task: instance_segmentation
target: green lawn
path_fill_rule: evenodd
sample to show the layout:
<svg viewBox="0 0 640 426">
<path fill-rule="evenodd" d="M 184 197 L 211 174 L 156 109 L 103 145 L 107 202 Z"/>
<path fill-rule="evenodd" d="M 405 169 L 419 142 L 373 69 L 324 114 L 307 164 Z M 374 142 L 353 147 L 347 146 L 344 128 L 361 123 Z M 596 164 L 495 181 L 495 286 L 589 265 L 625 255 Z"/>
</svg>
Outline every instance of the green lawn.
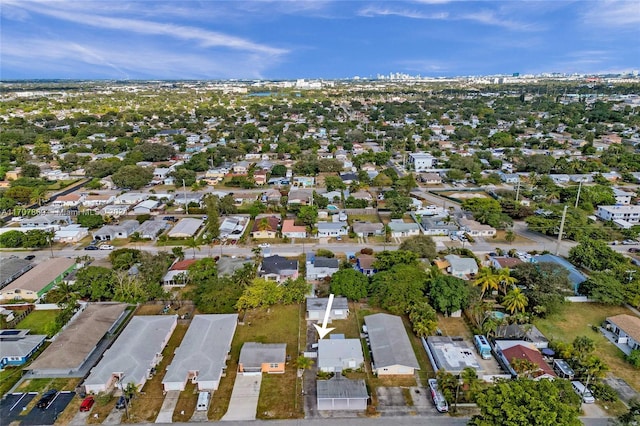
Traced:
<svg viewBox="0 0 640 426">
<path fill-rule="evenodd" d="M 59 311 L 57 310 L 34 310 L 15 327 L 18 329 L 29 329 L 31 334 L 37 334 L 53 336 L 58 331 L 55 326 L 55 319 Z"/>
<path fill-rule="evenodd" d="M 569 303 L 563 308 L 563 313 L 533 322 L 548 339 L 570 342 L 577 336 L 582 335 L 594 339 L 596 346 L 595 354 L 603 359 L 612 374 L 623 379 L 636 390 L 640 390 L 640 373 L 624 360 L 622 351 L 606 339 L 602 334 L 591 329 L 591 325 L 600 325 L 606 317 L 622 314 L 631 314 L 633 313 L 624 307 L 603 305 L 592 303 Z"/>
<path fill-rule="evenodd" d="M 303 418 L 302 392 L 300 388 L 301 382 L 296 375 L 297 370 L 294 362 L 298 355 L 299 348 L 304 348 L 306 339 L 305 324 L 301 305 L 277 305 L 266 309 L 258 309 L 247 312 L 244 318 L 244 325 L 238 325 L 232 344 L 230 360 L 227 364 L 227 370 L 226 377 L 222 378 L 219 389 L 214 393 L 209 413 L 209 419 L 219 420 L 226 412 L 236 376 L 240 350 L 244 342 L 279 343 L 286 343 L 286 354 L 291 357 L 291 361 L 287 363 L 285 374 L 264 374 L 258 403 L 257 418 L 272 419 Z"/>
</svg>

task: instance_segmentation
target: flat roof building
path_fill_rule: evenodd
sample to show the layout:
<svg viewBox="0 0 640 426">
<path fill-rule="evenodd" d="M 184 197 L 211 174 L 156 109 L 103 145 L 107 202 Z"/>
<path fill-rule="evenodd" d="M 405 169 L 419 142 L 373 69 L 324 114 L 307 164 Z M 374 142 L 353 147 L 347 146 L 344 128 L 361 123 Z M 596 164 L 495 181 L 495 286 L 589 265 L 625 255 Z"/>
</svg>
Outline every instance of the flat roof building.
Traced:
<svg viewBox="0 0 640 426">
<path fill-rule="evenodd" d="M 484 370 L 477 358 L 471 345 L 465 341 L 462 337 L 436 336 L 429 336 L 426 340 L 432 359 L 435 363 L 434 370 L 441 369 L 455 375 L 459 375 L 464 369 L 469 367 L 474 369 L 480 375 Z"/>
<path fill-rule="evenodd" d="M 137 388 L 141 389 L 153 370 L 162 358 L 161 353 L 168 342 L 177 324 L 178 315 L 164 315 L 160 316 L 134 316 L 122 333 L 106 352 L 101 360 L 91 371 L 84 383 L 86 391 L 95 393 L 107 391 L 110 387 L 121 381 L 124 387 L 129 383 L 133 383 Z"/>
<path fill-rule="evenodd" d="M 185 238 L 194 237 L 199 229 L 204 224 L 203 220 L 194 218 L 183 218 L 168 232 L 168 236 L 172 238 Z"/>
<path fill-rule="evenodd" d="M 211 315 L 194 315 L 188 330 L 176 352 L 172 362 L 169 366 L 162 382 L 165 391 L 175 390 L 184 391 L 188 379 L 195 383 L 199 391 L 210 390 L 217 390 L 222 375 L 226 368 L 227 357 L 231 347 L 231 343 L 236 329 L 238 314 L 215 314 Z"/>
</svg>

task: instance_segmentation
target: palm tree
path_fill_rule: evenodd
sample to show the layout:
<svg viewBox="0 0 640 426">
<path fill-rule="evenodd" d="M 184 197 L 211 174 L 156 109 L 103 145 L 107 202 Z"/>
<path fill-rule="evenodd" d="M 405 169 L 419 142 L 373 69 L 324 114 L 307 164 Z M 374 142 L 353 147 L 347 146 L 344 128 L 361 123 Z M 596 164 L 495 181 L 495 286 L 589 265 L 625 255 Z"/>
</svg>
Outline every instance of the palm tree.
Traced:
<svg viewBox="0 0 640 426">
<path fill-rule="evenodd" d="M 311 358 L 308 358 L 304 356 L 299 356 L 296 360 L 296 364 L 298 368 L 304 370 L 309 369 L 313 366 L 314 362 Z"/>
<path fill-rule="evenodd" d="M 499 286 L 498 275 L 490 268 L 484 268 L 480 269 L 476 275 L 476 279 L 473 281 L 473 285 L 480 286 L 482 292 L 481 295 L 481 299 L 483 298 L 485 293 L 489 290 L 497 290 Z"/>
<path fill-rule="evenodd" d="M 500 289 L 504 295 L 507 293 L 507 289 L 513 286 L 518 280 L 510 276 L 510 268 L 502 268 L 497 272 L 497 277 Z"/>
<path fill-rule="evenodd" d="M 176 246 L 172 248 L 172 254 L 179 260 L 183 260 L 185 256 L 184 252 L 182 247 L 178 246 Z"/>
<path fill-rule="evenodd" d="M 599 378 L 603 377 L 605 373 L 609 370 L 608 366 L 603 362 L 601 358 L 594 356 L 592 356 L 587 359 L 585 363 L 581 366 L 584 372 L 588 376 L 585 385 L 585 389 L 588 389 L 589 384 L 592 378 Z"/>
<path fill-rule="evenodd" d="M 192 249 L 193 251 L 193 257 L 195 260 L 195 256 L 196 250 L 197 248 L 199 252 L 200 251 L 200 247 L 198 241 L 193 237 L 191 237 L 186 240 L 186 245 L 187 247 Z"/>
<path fill-rule="evenodd" d="M 510 229 L 506 231 L 505 236 L 505 240 L 510 244 L 511 244 L 515 241 L 516 237 L 516 235 L 513 230 L 510 230 Z"/>
<path fill-rule="evenodd" d="M 481 390 L 480 381 L 476 372 L 472 367 L 466 367 L 461 373 L 461 377 L 463 384 L 463 389 L 466 389 L 469 401 L 472 401 L 477 393 Z"/>
<path fill-rule="evenodd" d="M 523 312 L 528 304 L 528 299 L 526 295 L 521 292 L 520 288 L 516 287 L 510 291 L 506 294 L 503 300 L 503 304 L 508 311 L 513 314 L 515 312 Z"/>
</svg>

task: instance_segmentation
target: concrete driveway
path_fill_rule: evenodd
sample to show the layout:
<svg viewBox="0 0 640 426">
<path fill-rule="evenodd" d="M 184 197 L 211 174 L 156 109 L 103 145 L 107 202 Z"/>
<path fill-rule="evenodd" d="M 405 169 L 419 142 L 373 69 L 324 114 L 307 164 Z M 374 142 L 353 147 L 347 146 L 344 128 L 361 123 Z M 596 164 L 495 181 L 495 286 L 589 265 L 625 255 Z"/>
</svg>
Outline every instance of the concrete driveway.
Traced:
<svg viewBox="0 0 640 426">
<path fill-rule="evenodd" d="M 158 415 L 156 419 L 155 423 L 172 423 L 172 419 L 173 413 L 177 404 L 180 393 L 180 391 L 168 391 L 165 396 L 162 406 Z"/>
<path fill-rule="evenodd" d="M 239 374 L 236 377 L 228 409 L 226 413 L 221 420 L 224 421 L 238 421 L 255 420 L 259 394 L 262 378 L 262 374 L 251 374 L 247 375 Z"/>
</svg>

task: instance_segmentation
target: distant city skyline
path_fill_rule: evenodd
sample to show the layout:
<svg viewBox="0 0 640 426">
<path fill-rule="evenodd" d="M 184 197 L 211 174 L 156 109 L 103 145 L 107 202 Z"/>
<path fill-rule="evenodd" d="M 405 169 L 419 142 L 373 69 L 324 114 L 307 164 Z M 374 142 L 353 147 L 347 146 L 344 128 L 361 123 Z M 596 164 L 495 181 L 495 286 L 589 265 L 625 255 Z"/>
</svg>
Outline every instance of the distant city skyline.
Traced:
<svg viewBox="0 0 640 426">
<path fill-rule="evenodd" d="M 436 0 L 394 1 L 269 1 L 152 1 L 0 0 L 0 79 L 340 79 L 358 77 L 369 78 L 396 73 L 434 77 L 557 73 L 574 74 L 625 73 L 640 70 L 640 1 L 458 1 Z"/>
</svg>

